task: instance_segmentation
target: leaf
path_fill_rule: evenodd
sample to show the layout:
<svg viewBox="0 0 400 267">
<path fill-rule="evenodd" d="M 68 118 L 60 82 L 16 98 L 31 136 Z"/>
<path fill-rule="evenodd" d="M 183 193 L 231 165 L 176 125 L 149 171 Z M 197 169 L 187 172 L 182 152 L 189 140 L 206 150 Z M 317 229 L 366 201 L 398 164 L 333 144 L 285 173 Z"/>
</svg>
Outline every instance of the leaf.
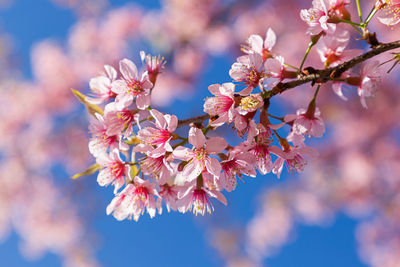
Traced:
<svg viewBox="0 0 400 267">
<path fill-rule="evenodd" d="M 87 176 L 92 174 L 99 170 L 102 167 L 98 164 L 94 164 L 92 165 L 86 170 L 85 171 L 78 174 L 75 174 L 75 175 L 70 178 L 72 179 L 76 179 L 82 176 Z"/>
<path fill-rule="evenodd" d="M 85 105 L 89 113 L 93 115 L 94 117 L 95 113 L 98 113 L 103 116 L 104 114 L 103 110 L 98 106 L 94 104 L 87 102 L 86 98 L 87 97 L 78 91 L 74 89 L 71 89 L 72 93 L 76 96 L 79 101 Z"/>
</svg>

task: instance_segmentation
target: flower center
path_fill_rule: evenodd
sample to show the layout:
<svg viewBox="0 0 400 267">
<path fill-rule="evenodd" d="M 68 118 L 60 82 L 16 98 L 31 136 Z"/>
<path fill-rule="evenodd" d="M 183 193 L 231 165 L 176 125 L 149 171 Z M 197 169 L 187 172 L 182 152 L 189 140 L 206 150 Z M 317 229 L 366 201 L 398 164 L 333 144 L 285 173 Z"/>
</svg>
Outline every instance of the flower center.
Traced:
<svg viewBox="0 0 400 267">
<path fill-rule="evenodd" d="M 242 109 L 248 111 L 252 111 L 256 109 L 259 105 L 260 104 L 260 100 L 256 97 L 253 95 L 251 95 L 247 97 L 241 99 L 241 101 L 240 105 Z"/>
<path fill-rule="evenodd" d="M 131 81 L 127 81 L 128 91 L 128 93 L 134 95 L 132 96 L 136 96 L 143 92 L 143 88 L 141 82 L 137 80 L 129 80 Z"/>
</svg>

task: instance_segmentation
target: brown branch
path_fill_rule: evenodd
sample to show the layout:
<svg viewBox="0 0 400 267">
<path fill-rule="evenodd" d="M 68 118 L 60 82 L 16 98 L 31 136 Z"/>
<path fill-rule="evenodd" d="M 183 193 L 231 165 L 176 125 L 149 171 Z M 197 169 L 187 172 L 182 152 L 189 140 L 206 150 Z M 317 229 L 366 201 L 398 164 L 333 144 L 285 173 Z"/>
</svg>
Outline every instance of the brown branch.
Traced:
<svg viewBox="0 0 400 267">
<path fill-rule="evenodd" d="M 208 114 L 204 114 L 204 115 L 199 116 L 183 120 L 179 120 L 178 123 L 178 127 L 179 127 L 190 124 L 191 123 L 197 123 L 202 122 L 210 118 Z"/>
<path fill-rule="evenodd" d="M 400 41 L 390 42 L 392 43 L 381 44 L 375 47 L 371 50 L 346 62 L 343 63 L 335 67 L 319 70 L 312 70 L 313 73 L 306 75 L 301 76 L 296 80 L 284 83 L 280 83 L 273 88 L 268 92 L 266 97 L 270 98 L 275 95 L 283 93 L 285 91 L 296 87 L 309 82 L 318 82 L 322 83 L 326 82 L 331 78 L 338 78 L 343 73 L 353 67 L 371 58 L 388 51 L 393 49 L 400 48 Z"/>
<path fill-rule="evenodd" d="M 333 78 L 338 78 L 343 73 L 353 67 L 367 60 L 385 52 L 398 48 L 400 48 L 400 40 L 394 42 L 382 44 L 376 46 L 371 50 L 361 55 L 354 58 L 335 67 L 320 70 L 316 70 L 312 68 L 309 68 L 309 72 L 313 72 L 307 75 L 300 74 L 296 80 L 278 84 L 266 93 L 264 98 L 268 99 L 278 94 L 280 94 L 288 90 L 307 83 L 312 82 L 324 83 L 328 81 Z M 204 121 L 210 118 L 208 114 L 203 115 L 183 120 L 179 120 L 178 127 L 179 127 L 193 123 L 199 123 Z"/>
</svg>

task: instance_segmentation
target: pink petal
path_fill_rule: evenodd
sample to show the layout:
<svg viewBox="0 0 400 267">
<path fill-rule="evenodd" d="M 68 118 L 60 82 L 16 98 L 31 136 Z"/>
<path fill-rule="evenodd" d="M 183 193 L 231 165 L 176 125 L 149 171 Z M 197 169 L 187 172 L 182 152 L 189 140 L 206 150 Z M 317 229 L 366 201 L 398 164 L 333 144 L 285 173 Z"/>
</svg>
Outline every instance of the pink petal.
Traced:
<svg viewBox="0 0 400 267">
<path fill-rule="evenodd" d="M 253 50 L 257 53 L 262 53 L 263 44 L 263 40 L 261 36 L 257 35 L 252 35 L 248 38 L 248 42 Z"/>
<path fill-rule="evenodd" d="M 209 159 L 205 161 L 205 163 L 207 171 L 215 176 L 219 177 L 220 173 L 222 169 L 221 165 L 217 159 L 215 158 L 209 158 Z"/>
<path fill-rule="evenodd" d="M 212 153 L 216 154 L 221 152 L 226 148 L 228 144 L 227 143 L 223 138 L 219 137 L 212 137 L 206 141 L 206 150 L 208 153 Z"/>
<path fill-rule="evenodd" d="M 163 114 L 158 111 L 154 109 L 153 108 L 150 112 L 150 113 L 153 117 L 155 119 L 157 127 L 161 129 L 165 129 L 167 127 L 167 123 L 165 119 Z"/>
<path fill-rule="evenodd" d="M 136 104 L 139 109 L 143 110 L 149 106 L 150 106 L 150 100 L 151 102 L 150 95 L 145 95 L 141 94 L 137 96 L 136 100 Z"/>
<path fill-rule="evenodd" d="M 195 127 L 191 127 L 189 131 L 189 138 L 188 136 L 189 141 L 194 147 L 199 148 L 203 147 L 205 143 L 205 137 L 201 129 Z"/>
<path fill-rule="evenodd" d="M 166 116 L 165 114 L 165 118 L 167 122 L 168 126 L 167 130 L 172 133 L 173 132 L 176 130 L 178 124 L 178 120 L 176 116 L 175 115 L 171 115 L 167 114 Z"/>
<path fill-rule="evenodd" d="M 276 40 L 276 36 L 274 32 L 271 28 L 269 28 L 266 34 L 266 38 L 264 42 L 264 47 L 269 51 L 275 46 Z"/>
<path fill-rule="evenodd" d="M 180 146 L 176 148 L 175 149 L 173 152 L 173 157 L 177 159 L 184 160 L 188 160 L 190 159 L 192 154 L 192 150 L 189 149 L 185 147 Z"/>
<path fill-rule="evenodd" d="M 198 162 L 192 161 L 185 166 L 182 172 L 182 175 L 187 178 L 185 180 L 188 182 L 190 182 L 194 180 L 202 173 L 203 169 L 203 168 Z"/>
<path fill-rule="evenodd" d="M 128 59 L 124 59 L 120 61 L 119 65 L 120 71 L 125 79 L 128 80 L 138 80 L 138 71 L 136 65 L 130 60 Z"/>
</svg>

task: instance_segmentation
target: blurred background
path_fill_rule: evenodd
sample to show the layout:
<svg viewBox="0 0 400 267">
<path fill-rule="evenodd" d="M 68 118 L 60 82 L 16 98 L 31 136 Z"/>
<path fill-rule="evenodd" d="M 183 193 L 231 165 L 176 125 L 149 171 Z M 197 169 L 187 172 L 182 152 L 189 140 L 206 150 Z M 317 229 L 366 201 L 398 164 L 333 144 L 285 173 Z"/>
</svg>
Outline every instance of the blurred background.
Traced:
<svg viewBox="0 0 400 267">
<path fill-rule="evenodd" d="M 285 0 L 258 1 L 254 0 L 136 0 L 0 0 L 0 253 L 0 267 L 101 266 L 297 266 L 369 266 L 400 267 L 400 129 L 398 119 L 400 113 L 399 80 L 398 68 L 387 74 L 388 65 L 382 66 L 383 82 L 376 96 L 368 102 L 369 109 L 363 109 L 354 88 L 345 88 L 345 94 L 350 100 L 344 101 L 334 94 L 330 84 L 322 86 L 318 101 L 328 128 L 324 138 L 308 142 L 322 154 L 316 161 L 309 163 L 304 174 L 296 175 L 284 172 L 280 181 L 273 175 L 246 178 L 234 192 L 226 193 L 228 207 L 215 202 L 215 213 L 203 217 L 190 214 L 166 213 L 151 220 L 146 214 L 137 222 L 127 221 L 119 222 L 104 212 L 113 196 L 112 189 L 98 186 L 94 175 L 71 181 L 70 176 L 86 169 L 94 160 L 88 152 L 88 116 L 83 106 L 72 95 L 70 89 L 74 88 L 84 93 L 89 93 L 88 81 L 102 70 L 104 63 L 117 67 L 120 59 L 127 57 L 140 65 L 139 50 L 164 56 L 167 61 L 166 69 L 159 78 L 151 100 L 162 111 L 175 114 L 181 119 L 203 114 L 203 101 L 208 95 L 207 85 L 232 81 L 228 74 L 231 65 L 240 54 L 240 47 L 251 33 L 263 36 L 270 26 L 276 33 L 278 40 L 274 50 L 292 65 L 299 65 L 309 40 L 305 33 L 307 26 L 299 17 L 300 9 L 311 7 L 311 1 Z M 307 105 L 313 92 L 307 84 L 273 99 L 271 113 L 281 117 Z M 371 26 L 382 42 L 399 40 L 400 26 L 389 28 L 374 21 Z M 318 56 L 314 50 L 305 64 L 323 68 Z M 365 6 L 364 15 L 370 10 L 375 1 L 361 1 Z M 363 42 L 355 41 L 348 47 L 366 49 Z M 356 19 L 355 4 L 351 3 L 349 9 Z M 385 54 L 379 60 L 388 60 L 391 55 Z M 219 130 L 222 135 L 229 132 L 227 128 Z"/>
</svg>

